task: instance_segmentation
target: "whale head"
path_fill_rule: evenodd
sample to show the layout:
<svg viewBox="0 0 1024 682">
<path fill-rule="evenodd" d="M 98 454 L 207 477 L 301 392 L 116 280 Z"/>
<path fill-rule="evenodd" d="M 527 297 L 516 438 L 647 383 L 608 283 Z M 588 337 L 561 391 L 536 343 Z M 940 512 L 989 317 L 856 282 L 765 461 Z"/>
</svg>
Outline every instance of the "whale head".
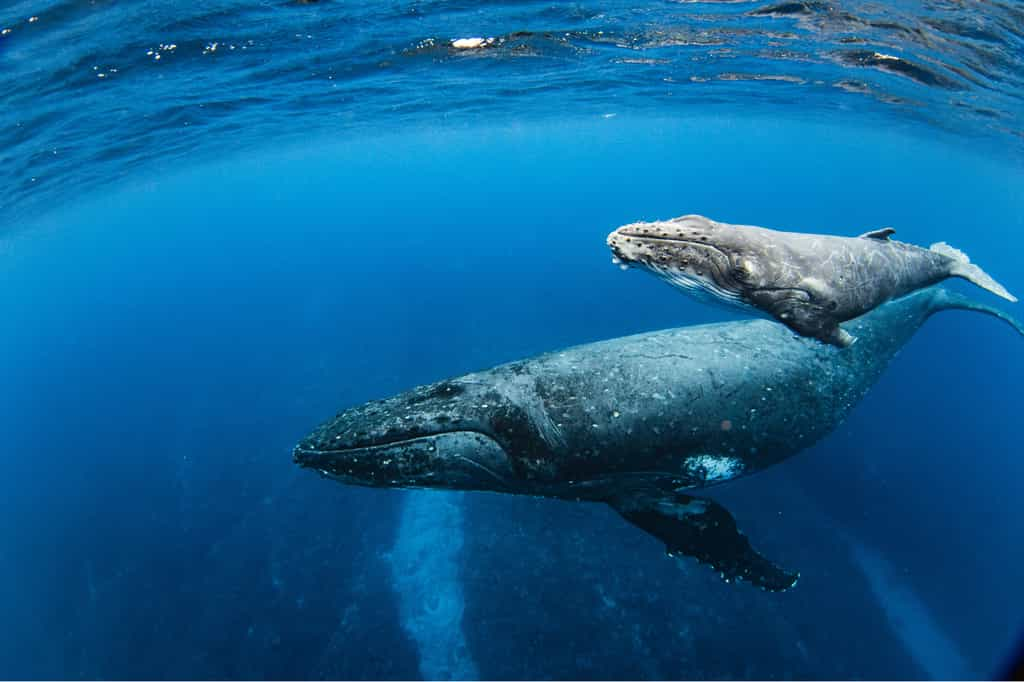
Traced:
<svg viewBox="0 0 1024 682">
<path fill-rule="evenodd" d="M 293 459 L 300 466 L 318 471 L 322 476 L 347 484 L 375 487 L 507 491 L 512 488 L 514 476 L 509 457 L 496 436 L 505 423 L 500 421 L 504 410 L 499 397 L 482 393 L 478 387 L 453 380 L 411 390 L 388 399 L 375 401 L 343 411 L 317 428 L 293 449 Z"/>
<path fill-rule="evenodd" d="M 608 235 L 607 242 L 618 264 L 646 269 L 665 281 L 691 295 L 709 302 L 738 306 L 750 310 L 749 299 L 758 289 L 770 286 L 774 269 L 747 234 L 730 225 L 716 222 L 699 215 L 686 215 L 669 221 L 632 223 L 619 227 Z"/>
</svg>

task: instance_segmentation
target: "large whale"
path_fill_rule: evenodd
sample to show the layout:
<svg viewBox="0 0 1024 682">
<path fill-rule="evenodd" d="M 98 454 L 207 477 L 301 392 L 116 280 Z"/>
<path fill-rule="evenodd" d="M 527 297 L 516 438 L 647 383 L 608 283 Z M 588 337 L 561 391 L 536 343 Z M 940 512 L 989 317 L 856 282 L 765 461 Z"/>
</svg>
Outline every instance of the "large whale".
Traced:
<svg viewBox="0 0 1024 682">
<path fill-rule="evenodd" d="M 955 308 L 978 311 L 1003 319 L 1024 335 L 1024 329 L 1004 312 L 934 287 L 880 307 L 851 323 L 861 342 L 842 353 L 810 339 L 794 338 L 785 328 L 767 320 L 751 320 L 671 329 L 587 344 L 420 387 L 398 395 L 345 410 L 316 429 L 293 449 L 295 462 L 339 482 L 364 486 L 492 491 L 608 503 L 632 523 L 665 542 L 669 554 L 691 556 L 713 567 L 726 579 L 743 579 L 767 590 L 785 590 L 794 584 L 798 574 L 782 569 L 756 553 L 725 507 L 692 492 L 759 471 L 804 449 L 834 429 L 876 381 L 894 355 L 933 312 Z"/>
<path fill-rule="evenodd" d="M 885 302 L 952 277 L 961 277 L 1011 302 L 1018 300 L 958 250 L 940 242 L 927 249 L 891 239 L 893 228 L 883 228 L 854 238 L 778 231 L 760 227 L 720 223 L 698 215 L 688 215 L 666 221 L 633 223 L 619 227 L 606 240 L 618 263 L 644 268 L 697 298 L 738 306 L 776 319 L 797 333 L 841 347 L 851 346 L 856 337 L 839 324 L 859 316 Z"/>
</svg>

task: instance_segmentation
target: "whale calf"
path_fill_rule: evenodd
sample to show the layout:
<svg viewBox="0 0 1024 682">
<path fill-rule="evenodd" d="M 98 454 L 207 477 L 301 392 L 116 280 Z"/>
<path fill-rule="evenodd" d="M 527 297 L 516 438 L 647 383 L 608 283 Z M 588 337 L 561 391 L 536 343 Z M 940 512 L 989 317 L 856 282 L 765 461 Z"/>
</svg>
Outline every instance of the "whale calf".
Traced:
<svg viewBox="0 0 1024 682">
<path fill-rule="evenodd" d="M 840 325 L 886 302 L 951 277 L 961 277 L 1011 302 L 1018 300 L 959 251 L 942 242 L 927 249 L 891 239 L 893 228 L 883 228 L 854 238 L 778 231 L 760 227 L 720 223 L 698 215 L 688 215 L 666 221 L 633 223 L 619 227 L 608 235 L 607 242 L 617 262 L 644 268 L 691 295 L 712 302 L 730 304 L 774 318 L 802 336 L 809 336 L 839 347 L 850 346 L 856 338 Z"/>
<path fill-rule="evenodd" d="M 690 556 L 714 568 L 727 580 L 742 579 L 769 591 L 788 590 L 798 574 L 779 567 L 755 551 L 725 507 L 694 492 L 766 468 L 801 451 L 833 430 L 876 381 L 894 355 L 932 313 L 956 307 L 998 316 L 1024 335 L 1020 325 L 1004 313 L 941 288 L 930 288 L 881 306 L 850 324 L 861 340 L 842 354 L 812 339 L 794 338 L 785 328 L 767 320 L 750 320 L 670 329 L 587 344 L 412 389 L 398 395 L 345 410 L 315 429 L 293 449 L 294 462 L 338 482 L 363 486 L 491 491 L 607 503 L 633 524 L 663 541 L 669 554 Z"/>
</svg>

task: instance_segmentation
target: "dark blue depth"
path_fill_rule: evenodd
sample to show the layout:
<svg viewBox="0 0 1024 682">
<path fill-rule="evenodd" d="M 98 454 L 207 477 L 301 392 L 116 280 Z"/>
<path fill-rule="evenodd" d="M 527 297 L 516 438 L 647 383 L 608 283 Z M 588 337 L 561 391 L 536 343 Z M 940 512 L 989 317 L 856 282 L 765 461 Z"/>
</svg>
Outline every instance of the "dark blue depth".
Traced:
<svg viewBox="0 0 1024 682">
<path fill-rule="evenodd" d="M 409 518 L 411 493 L 340 487 L 292 466 L 289 449 L 300 436 L 339 409 L 422 383 L 564 346 L 644 330 L 723 319 L 730 313 L 696 304 L 648 276 L 613 268 L 603 237 L 619 223 L 699 212 L 729 222 L 850 235 L 891 224 L 906 242 L 950 241 L 1018 295 L 1024 288 L 1019 256 L 1024 201 L 1021 171 L 963 149 L 881 131 L 760 119 L 649 119 L 624 116 L 327 141 L 273 154 L 242 156 L 173 177 L 134 175 L 129 183 L 0 240 L 0 438 L 4 454 L 0 490 L 0 676 L 95 678 L 412 678 L 445 670 L 423 668 L 437 633 L 402 610 L 417 588 L 458 585 L 462 657 L 485 678 L 779 678 L 985 676 L 998 665 L 1022 622 L 1019 420 L 1024 345 L 1003 324 L 966 313 L 943 313 L 924 326 L 846 425 L 810 451 L 762 474 L 713 490 L 765 553 L 804 572 L 796 589 L 779 595 L 724 583 L 702 566 L 666 559 L 660 546 L 604 507 L 487 495 L 420 498 L 458 507 L 460 517 Z M 404 584 L 398 565 L 424 568 Z"/>
</svg>

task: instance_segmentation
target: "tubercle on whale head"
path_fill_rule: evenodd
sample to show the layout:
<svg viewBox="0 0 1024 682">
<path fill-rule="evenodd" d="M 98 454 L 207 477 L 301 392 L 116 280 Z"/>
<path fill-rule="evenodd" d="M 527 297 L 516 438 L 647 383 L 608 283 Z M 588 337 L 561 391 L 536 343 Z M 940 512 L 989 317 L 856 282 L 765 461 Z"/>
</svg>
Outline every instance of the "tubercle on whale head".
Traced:
<svg viewBox="0 0 1024 682">
<path fill-rule="evenodd" d="M 635 222 L 618 227 L 607 236 L 606 243 L 616 256 L 625 263 L 650 264 L 656 255 L 655 246 L 675 244 L 706 245 L 712 242 L 712 237 L 719 229 L 719 224 L 700 215 L 688 215 L 667 221 Z"/>
<path fill-rule="evenodd" d="M 613 261 L 626 267 L 635 266 L 648 270 L 670 284 L 692 294 L 709 294 L 722 302 L 743 304 L 749 292 L 765 285 L 770 277 L 769 269 L 762 263 L 758 253 L 733 226 L 716 222 L 699 215 L 687 215 L 667 221 L 631 223 L 621 226 L 609 234 L 606 241 L 614 256 Z"/>
</svg>

